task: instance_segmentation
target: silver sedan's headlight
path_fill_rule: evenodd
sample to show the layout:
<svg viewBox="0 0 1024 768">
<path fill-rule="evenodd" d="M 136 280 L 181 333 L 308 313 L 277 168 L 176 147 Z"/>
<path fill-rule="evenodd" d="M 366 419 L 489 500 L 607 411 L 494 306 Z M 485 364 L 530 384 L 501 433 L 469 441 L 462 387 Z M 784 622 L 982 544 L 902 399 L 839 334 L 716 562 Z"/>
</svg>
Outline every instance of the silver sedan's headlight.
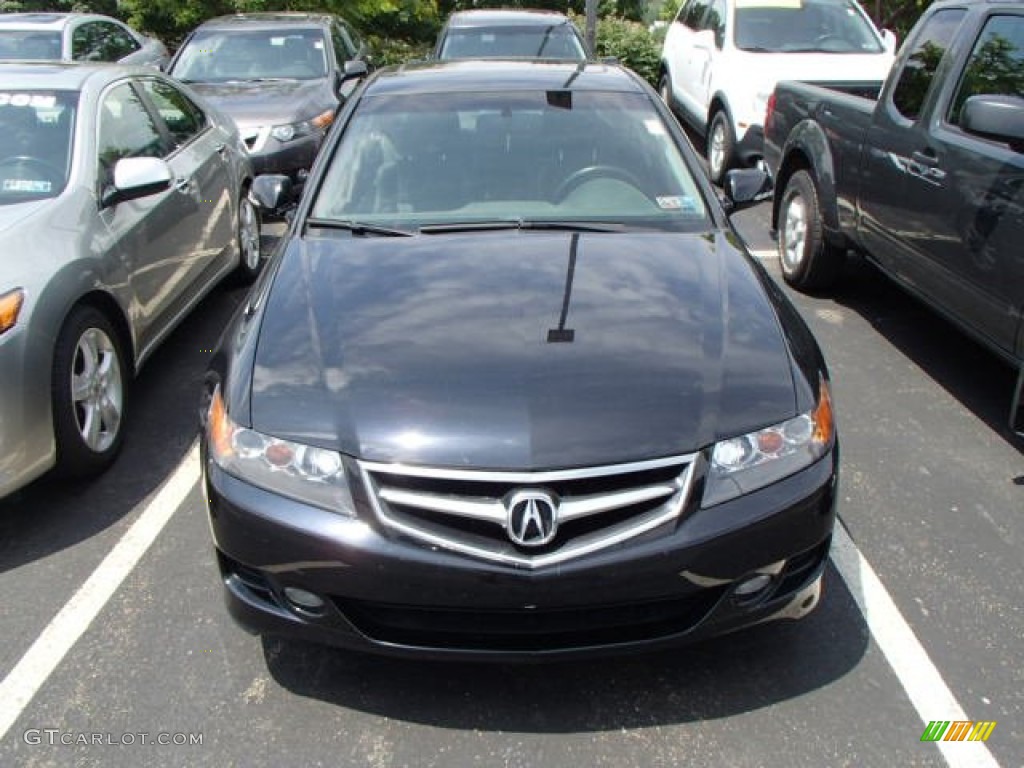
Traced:
<svg viewBox="0 0 1024 768">
<path fill-rule="evenodd" d="M 207 425 L 208 447 L 213 461 L 226 472 L 263 489 L 346 516 L 356 516 L 340 453 L 273 437 L 235 424 L 229 417 L 218 389 L 212 398 Z"/>
<path fill-rule="evenodd" d="M 324 131 L 330 126 L 334 118 L 334 111 L 327 110 L 307 121 L 273 126 L 270 132 L 273 137 L 279 141 L 286 142 L 305 136 Z"/>
<path fill-rule="evenodd" d="M 706 481 L 702 507 L 710 507 L 768 485 L 796 472 L 824 456 L 834 443 L 834 428 L 832 407 L 827 383 L 823 379 L 819 386 L 818 402 L 813 410 L 783 422 L 743 435 L 723 440 L 714 445 Z"/>
</svg>

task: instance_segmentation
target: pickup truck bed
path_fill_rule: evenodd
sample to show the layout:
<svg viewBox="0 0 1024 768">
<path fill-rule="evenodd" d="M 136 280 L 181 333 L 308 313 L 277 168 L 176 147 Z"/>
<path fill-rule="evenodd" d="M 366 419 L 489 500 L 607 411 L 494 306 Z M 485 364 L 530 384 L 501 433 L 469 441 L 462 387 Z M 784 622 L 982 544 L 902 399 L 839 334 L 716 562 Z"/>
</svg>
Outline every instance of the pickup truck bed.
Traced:
<svg viewBox="0 0 1024 768">
<path fill-rule="evenodd" d="M 966 3 L 938 2 L 928 8 L 904 44 L 877 101 L 806 83 L 780 82 L 771 97 L 765 122 L 765 160 L 776 183 L 771 225 L 777 230 L 780 261 L 785 280 L 799 289 L 823 289 L 841 277 L 844 254 L 852 248 L 861 252 L 882 271 L 1004 358 L 1019 371 L 1010 414 L 1011 429 L 1024 435 L 1024 125 L 1024 1 L 991 3 L 974 0 Z"/>
</svg>

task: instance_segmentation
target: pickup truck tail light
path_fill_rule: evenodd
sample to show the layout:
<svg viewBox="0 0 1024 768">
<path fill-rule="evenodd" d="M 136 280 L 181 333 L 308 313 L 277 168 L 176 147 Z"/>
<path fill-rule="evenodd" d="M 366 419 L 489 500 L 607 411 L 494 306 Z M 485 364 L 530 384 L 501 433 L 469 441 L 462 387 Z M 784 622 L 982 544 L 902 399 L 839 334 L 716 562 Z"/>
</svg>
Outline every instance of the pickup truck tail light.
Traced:
<svg viewBox="0 0 1024 768">
<path fill-rule="evenodd" d="M 776 98 L 774 90 L 769 96 L 767 100 L 766 105 L 764 124 L 764 128 L 766 135 L 770 127 L 775 110 Z"/>
</svg>

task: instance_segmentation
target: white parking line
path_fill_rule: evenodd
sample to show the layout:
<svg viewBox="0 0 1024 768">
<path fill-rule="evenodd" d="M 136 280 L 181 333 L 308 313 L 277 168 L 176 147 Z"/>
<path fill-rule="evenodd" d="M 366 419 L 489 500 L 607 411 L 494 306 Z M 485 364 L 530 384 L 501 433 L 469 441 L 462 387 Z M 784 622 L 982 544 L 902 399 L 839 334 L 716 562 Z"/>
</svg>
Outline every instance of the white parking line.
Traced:
<svg viewBox="0 0 1024 768">
<path fill-rule="evenodd" d="M 832 560 L 849 589 L 863 616 L 875 641 L 884 654 L 924 724 L 932 720 L 965 721 L 969 719 L 883 585 L 872 567 L 858 549 L 841 523 L 836 525 L 833 537 Z M 979 768 L 998 767 L 998 763 L 983 742 L 934 742 L 951 768 Z M 911 740 L 921 735 L 909 734 Z"/>
<path fill-rule="evenodd" d="M 757 259 L 761 261 L 774 261 L 778 258 L 776 250 L 771 249 L 760 249 L 748 248 L 748 251 Z"/>
<path fill-rule="evenodd" d="M 198 448 L 194 445 L 178 468 L 86 582 L 52 620 L 0 685 L 0 737 L 1 741 L 55 669 L 87 629 L 158 536 L 200 478 Z M 966 721 L 967 716 L 874 571 L 840 523 L 836 523 L 831 558 L 850 591 L 875 640 L 924 723 L 932 719 Z M 998 768 L 998 763 L 983 742 L 934 742 L 951 768 Z M 919 735 L 908 734 L 911 741 Z"/>
<path fill-rule="evenodd" d="M 176 509 L 180 506 L 199 478 L 198 446 L 194 445 L 183 461 L 137 519 L 85 582 L 50 622 L 0 685 L 0 742 L 64 657 L 79 639 L 158 536 Z"/>
</svg>

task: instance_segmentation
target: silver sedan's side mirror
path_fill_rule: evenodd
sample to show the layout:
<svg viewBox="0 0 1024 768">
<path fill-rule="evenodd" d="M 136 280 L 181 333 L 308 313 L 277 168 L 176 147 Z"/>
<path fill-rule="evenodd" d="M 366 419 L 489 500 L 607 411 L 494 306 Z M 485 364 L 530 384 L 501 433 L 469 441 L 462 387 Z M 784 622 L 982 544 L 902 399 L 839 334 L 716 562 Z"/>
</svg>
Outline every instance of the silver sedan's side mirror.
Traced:
<svg viewBox="0 0 1024 768">
<path fill-rule="evenodd" d="M 173 177 L 171 169 L 163 159 L 151 157 L 120 158 L 115 164 L 113 174 L 113 185 L 104 192 L 102 203 L 106 206 L 155 194 L 169 188 Z"/>
</svg>

